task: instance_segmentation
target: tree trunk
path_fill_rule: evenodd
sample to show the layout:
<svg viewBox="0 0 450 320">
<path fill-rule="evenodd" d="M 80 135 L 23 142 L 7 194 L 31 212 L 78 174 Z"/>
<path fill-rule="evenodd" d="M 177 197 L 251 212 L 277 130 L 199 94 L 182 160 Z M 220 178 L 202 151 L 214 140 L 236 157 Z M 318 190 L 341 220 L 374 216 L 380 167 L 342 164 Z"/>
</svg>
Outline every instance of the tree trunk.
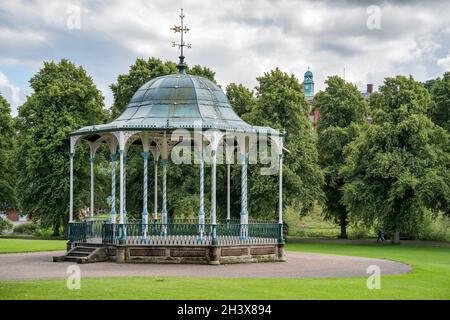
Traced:
<svg viewBox="0 0 450 320">
<path fill-rule="evenodd" d="M 346 227 L 347 227 L 347 222 L 345 218 L 342 218 L 340 224 L 340 233 L 339 238 L 346 239 L 348 238 Z"/>
<path fill-rule="evenodd" d="M 397 230 L 395 230 L 394 235 L 394 237 L 392 241 L 393 244 L 400 244 L 400 232 Z"/>
</svg>

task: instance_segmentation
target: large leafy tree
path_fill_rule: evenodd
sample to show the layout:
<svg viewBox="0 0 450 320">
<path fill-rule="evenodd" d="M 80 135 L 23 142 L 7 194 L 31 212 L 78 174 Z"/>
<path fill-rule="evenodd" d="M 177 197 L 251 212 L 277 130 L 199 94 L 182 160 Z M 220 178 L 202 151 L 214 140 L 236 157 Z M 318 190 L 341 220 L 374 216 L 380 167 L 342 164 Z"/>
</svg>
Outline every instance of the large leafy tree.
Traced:
<svg viewBox="0 0 450 320">
<path fill-rule="evenodd" d="M 10 114 L 11 110 L 10 105 L 4 97 L 0 95 L 0 210 L 17 206 L 16 205 L 16 190 L 15 185 L 16 178 L 15 163 L 13 159 L 13 154 L 16 146 L 15 139 L 15 135 L 14 122 Z"/>
<path fill-rule="evenodd" d="M 303 93 L 302 86 L 294 75 L 288 75 L 277 68 L 266 73 L 257 79 L 258 83 L 256 90 L 257 103 L 250 113 L 244 114 L 243 117 L 251 123 L 257 125 L 269 126 L 285 133 L 284 144 L 289 151 L 285 152 L 284 169 L 284 182 L 283 202 L 285 206 L 291 206 L 297 209 L 299 213 L 304 214 L 311 210 L 316 200 L 320 198 L 322 194 L 323 175 L 318 163 L 318 157 L 315 137 L 311 129 L 308 118 L 309 108 Z M 275 216 L 277 205 L 277 191 L 278 177 L 274 175 L 261 175 L 257 164 L 250 170 L 249 177 L 249 204 L 250 214 Z"/>
<path fill-rule="evenodd" d="M 256 100 L 253 92 L 241 84 L 231 83 L 226 88 L 226 94 L 228 99 L 234 110 L 238 115 L 242 116 L 247 113 L 249 113 L 254 109 L 256 104 Z"/>
<path fill-rule="evenodd" d="M 60 226 L 67 223 L 69 191 L 68 185 L 69 175 L 69 132 L 84 126 L 101 122 L 104 118 L 103 98 L 90 77 L 82 67 L 78 67 L 67 60 L 62 60 L 58 63 L 52 62 L 45 62 L 43 68 L 31 78 L 30 83 L 33 92 L 19 109 L 19 149 L 17 153 L 18 173 L 18 194 L 22 210 L 31 214 L 45 225 L 53 227 L 54 235 L 58 235 Z M 75 193 L 74 202 L 75 208 L 80 208 L 87 203 L 88 195 L 87 185 L 89 180 L 88 175 L 88 148 L 78 148 L 74 168 L 74 178 Z"/>
<path fill-rule="evenodd" d="M 450 133 L 450 72 L 446 72 L 441 79 L 439 78 L 433 81 L 430 91 L 432 96 L 433 104 L 431 110 L 431 117 L 434 122 L 445 129 Z"/>
<path fill-rule="evenodd" d="M 320 109 L 320 116 L 317 127 L 318 137 L 319 162 L 324 172 L 325 179 L 325 183 L 323 188 L 325 197 L 322 205 L 325 218 L 332 221 L 340 226 L 340 238 L 347 238 L 347 234 L 346 229 L 349 222 L 349 214 L 346 207 L 342 202 L 342 188 L 344 184 L 344 179 L 340 172 L 345 160 L 343 152 L 344 148 L 355 138 L 357 131 L 356 125 L 362 125 L 365 120 L 365 105 L 362 97 L 357 88 L 352 84 L 346 82 L 338 76 L 333 76 L 328 78 L 326 82 L 327 87 L 324 92 L 320 92 L 315 96 L 314 103 L 314 107 Z"/>
<path fill-rule="evenodd" d="M 394 78 L 387 78 L 380 88 L 381 99 L 372 111 L 373 123 L 352 142 L 348 146 L 346 152 L 347 160 L 342 172 L 346 178 L 343 200 L 353 219 L 382 225 L 390 234 L 395 234 L 394 242 L 399 242 L 399 232 L 411 234 L 415 232 L 421 223 L 426 212 L 430 211 L 435 213 L 442 211 L 449 213 L 450 193 L 450 164 L 449 141 L 447 132 L 432 122 L 427 115 L 431 104 L 430 94 L 424 86 L 410 77 L 398 76 Z"/>
</svg>

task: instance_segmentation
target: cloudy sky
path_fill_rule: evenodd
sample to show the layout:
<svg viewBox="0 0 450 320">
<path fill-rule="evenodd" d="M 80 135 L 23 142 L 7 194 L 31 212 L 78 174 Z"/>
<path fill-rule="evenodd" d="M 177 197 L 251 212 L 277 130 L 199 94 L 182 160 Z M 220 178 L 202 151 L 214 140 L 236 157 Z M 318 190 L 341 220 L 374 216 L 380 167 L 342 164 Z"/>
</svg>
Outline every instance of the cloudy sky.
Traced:
<svg viewBox="0 0 450 320">
<path fill-rule="evenodd" d="M 0 92 L 13 105 L 13 114 L 31 92 L 27 81 L 43 66 L 43 61 L 67 59 L 84 66 L 104 95 L 106 106 L 111 106 L 112 96 L 109 87 L 120 73 L 125 73 L 136 58 L 153 56 L 166 60 L 177 61 L 178 52 L 170 44 L 178 38 L 170 29 L 178 20 L 180 6 L 185 9 L 186 23 L 191 30 L 186 40 L 193 46 L 186 54 L 188 65 L 200 64 L 215 69 L 218 81 L 223 87 L 231 82 L 242 83 L 252 88 L 256 85 L 256 77 L 275 67 L 294 74 L 301 80 L 309 65 L 315 76 L 316 91 L 324 88 L 326 76 L 337 74 L 345 77 L 364 91 L 366 83 L 381 84 L 385 77 L 398 74 L 411 75 L 421 81 L 440 76 L 450 69 L 450 1 L 323 1 L 229 0 L 225 1 L 135 0 L 35 0 L 0 0 Z"/>
</svg>

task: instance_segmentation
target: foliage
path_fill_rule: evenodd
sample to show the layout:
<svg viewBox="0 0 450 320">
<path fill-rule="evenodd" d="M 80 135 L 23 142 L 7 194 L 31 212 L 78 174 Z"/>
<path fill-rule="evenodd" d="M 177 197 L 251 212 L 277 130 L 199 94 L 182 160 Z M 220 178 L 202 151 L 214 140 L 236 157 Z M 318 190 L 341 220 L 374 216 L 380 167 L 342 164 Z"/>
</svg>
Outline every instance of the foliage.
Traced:
<svg viewBox="0 0 450 320">
<path fill-rule="evenodd" d="M 253 91 L 250 90 L 241 84 L 231 83 L 226 88 L 226 94 L 228 99 L 234 110 L 238 115 L 242 116 L 250 112 L 255 108 L 256 102 Z"/>
<path fill-rule="evenodd" d="M 16 169 L 13 156 L 16 145 L 15 137 L 14 122 L 10 114 L 11 110 L 9 103 L 0 95 L 0 209 L 15 208 L 17 203 L 16 194 L 16 186 L 15 179 Z"/>
<path fill-rule="evenodd" d="M 150 80 L 157 77 L 174 73 L 176 72 L 176 64 L 169 61 L 163 62 L 159 59 L 153 57 L 146 60 L 138 58 L 130 68 L 128 74 L 120 74 L 117 78 L 117 82 L 111 85 L 110 87 L 113 93 L 114 101 L 111 110 L 111 120 L 117 118 L 125 109 L 135 92 L 144 84 Z"/>
<path fill-rule="evenodd" d="M 32 222 L 28 222 L 28 223 L 21 224 L 14 227 L 14 233 L 21 234 L 25 234 L 32 235 L 37 231 L 39 227 L 37 223 Z"/>
<path fill-rule="evenodd" d="M 193 75 L 200 76 L 208 79 L 215 83 L 217 83 L 215 77 L 215 72 L 209 68 L 207 67 L 203 67 L 199 65 L 195 65 L 191 68 L 188 68 L 187 73 Z"/>
<path fill-rule="evenodd" d="M 432 97 L 433 103 L 432 107 L 430 111 L 432 120 L 438 125 L 445 129 L 450 133 L 450 72 L 446 72 L 441 79 L 439 78 L 434 81 L 430 91 Z"/>
<path fill-rule="evenodd" d="M 319 161 L 321 168 L 324 170 L 325 182 L 323 189 L 325 195 L 323 199 L 323 211 L 325 219 L 332 221 L 341 226 L 341 232 L 340 237 L 347 238 L 348 212 L 342 201 L 342 188 L 344 184 L 344 180 L 340 172 L 345 160 L 343 153 L 345 146 L 353 140 L 357 134 L 358 128 L 355 126 L 364 124 L 365 118 L 365 105 L 362 97 L 355 85 L 346 82 L 338 76 L 328 77 L 326 81 L 327 86 L 326 90 L 317 94 L 314 100 L 314 108 L 320 109 L 320 117 L 317 125 Z"/>
<path fill-rule="evenodd" d="M 28 97 L 26 102 L 19 108 L 19 145 L 16 160 L 18 164 L 18 189 L 21 211 L 31 213 L 35 219 L 39 219 L 45 227 L 52 226 L 54 230 L 54 235 L 58 235 L 60 226 L 68 221 L 69 138 L 69 132 L 84 126 L 102 122 L 104 118 L 103 98 L 84 69 L 66 60 L 62 60 L 58 63 L 52 62 L 45 62 L 43 67 L 30 81 L 30 85 L 34 92 Z M 88 194 L 86 187 L 88 181 L 87 148 L 79 148 L 74 165 L 74 208 L 81 208 Z"/>
<path fill-rule="evenodd" d="M 11 222 L 10 222 L 6 219 L 4 219 L 0 218 L 0 234 L 4 232 L 5 231 L 10 230 L 13 226 Z"/>
<path fill-rule="evenodd" d="M 430 95 L 423 85 L 410 78 L 399 76 L 393 78 L 386 78 L 384 84 L 380 89 L 382 99 L 379 106 L 373 106 L 373 124 L 348 145 L 345 151 L 346 162 L 342 170 L 345 180 L 343 202 L 351 213 L 351 219 L 371 224 L 379 222 L 389 234 L 396 231 L 409 234 L 416 233 L 423 220 L 425 213 L 429 210 L 435 214 L 441 211 L 449 214 L 450 188 L 450 159 L 448 133 L 433 123 L 427 116 L 431 103 Z"/>
<path fill-rule="evenodd" d="M 308 118 L 309 108 L 303 93 L 302 86 L 294 75 L 288 75 L 277 68 L 257 78 L 259 84 L 256 88 L 257 103 L 251 112 L 243 115 L 246 120 L 255 125 L 269 126 L 285 133 L 284 146 L 290 151 L 285 153 L 283 176 L 283 203 L 285 207 L 294 206 L 300 214 L 305 214 L 311 210 L 316 200 L 321 197 L 322 193 L 321 189 L 323 181 L 322 172 L 317 162 L 316 138 L 311 130 Z M 249 170 L 249 193 L 250 197 L 249 206 L 251 214 L 269 214 L 273 217 L 277 207 L 277 193 L 278 175 L 261 175 L 258 164 Z"/>
</svg>

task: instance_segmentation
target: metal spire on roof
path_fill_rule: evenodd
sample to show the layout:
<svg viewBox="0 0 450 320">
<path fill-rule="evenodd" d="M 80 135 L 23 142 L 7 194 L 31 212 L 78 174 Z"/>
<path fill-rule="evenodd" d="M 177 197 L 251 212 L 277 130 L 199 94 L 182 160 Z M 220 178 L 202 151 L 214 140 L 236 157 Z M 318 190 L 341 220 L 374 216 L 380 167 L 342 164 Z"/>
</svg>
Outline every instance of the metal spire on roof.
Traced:
<svg viewBox="0 0 450 320">
<path fill-rule="evenodd" d="M 180 17 L 181 21 L 181 25 L 179 26 L 174 25 L 174 27 L 170 29 L 172 30 L 176 33 L 180 33 L 181 37 L 181 39 L 180 43 L 176 43 L 174 40 L 172 43 L 172 47 L 178 47 L 181 51 L 179 58 L 180 59 L 179 63 L 177 67 L 180 73 L 186 73 L 186 70 L 187 66 L 184 62 L 184 47 L 191 48 L 191 44 L 186 44 L 184 41 L 184 34 L 188 32 L 189 28 L 188 27 L 184 25 L 184 16 L 182 7 L 181 9 L 181 13 L 179 17 Z"/>
</svg>

